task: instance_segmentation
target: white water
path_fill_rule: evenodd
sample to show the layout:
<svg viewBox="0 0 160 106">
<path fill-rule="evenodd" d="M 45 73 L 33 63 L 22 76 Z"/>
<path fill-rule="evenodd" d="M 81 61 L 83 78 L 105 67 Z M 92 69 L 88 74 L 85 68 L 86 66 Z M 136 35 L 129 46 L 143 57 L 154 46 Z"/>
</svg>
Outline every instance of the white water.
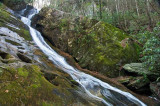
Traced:
<svg viewBox="0 0 160 106">
<path fill-rule="evenodd" d="M 114 105 L 123 106 L 133 105 L 142 106 L 146 106 L 145 104 L 129 93 L 127 92 L 122 91 L 114 87 L 113 87 L 106 83 L 90 75 L 84 73 L 76 69 L 71 66 L 66 62 L 65 58 L 56 53 L 44 40 L 40 32 L 31 27 L 31 20 L 30 20 L 34 15 L 38 13 L 38 11 L 35 11 L 35 9 L 26 17 L 21 16 L 21 20 L 29 27 L 30 33 L 34 41 L 39 47 L 48 57 L 55 65 L 70 75 L 73 79 L 79 83 L 84 90 L 84 92 L 91 98 L 100 101 L 102 101 L 105 105 L 110 106 Z M 105 98 L 105 99 L 102 98 L 106 97 Z"/>
<path fill-rule="evenodd" d="M 33 7 L 39 10 L 45 6 L 49 6 L 50 4 L 50 0 L 33 0 L 32 5 Z"/>
</svg>

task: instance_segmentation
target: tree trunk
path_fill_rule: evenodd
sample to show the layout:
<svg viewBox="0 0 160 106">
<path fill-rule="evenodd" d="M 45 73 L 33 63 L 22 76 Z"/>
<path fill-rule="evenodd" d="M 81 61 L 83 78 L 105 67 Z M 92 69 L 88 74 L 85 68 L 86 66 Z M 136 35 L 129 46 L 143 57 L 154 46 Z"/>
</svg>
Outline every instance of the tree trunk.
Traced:
<svg viewBox="0 0 160 106">
<path fill-rule="evenodd" d="M 147 8 L 146 10 L 148 18 L 149 23 L 149 27 L 151 30 L 152 26 L 152 19 L 150 15 L 150 11 L 151 13 L 150 8 L 149 0 L 146 0 L 146 4 Z"/>
<path fill-rule="evenodd" d="M 139 10 L 137 0 L 135 0 L 136 7 L 138 18 L 140 15 L 139 14 Z"/>
<path fill-rule="evenodd" d="M 117 15 L 119 12 L 118 11 L 117 0 L 115 0 L 116 9 Z"/>
<path fill-rule="evenodd" d="M 100 15 L 100 19 L 102 19 L 102 0 L 99 1 L 100 7 L 100 11 L 99 9 Z"/>
</svg>

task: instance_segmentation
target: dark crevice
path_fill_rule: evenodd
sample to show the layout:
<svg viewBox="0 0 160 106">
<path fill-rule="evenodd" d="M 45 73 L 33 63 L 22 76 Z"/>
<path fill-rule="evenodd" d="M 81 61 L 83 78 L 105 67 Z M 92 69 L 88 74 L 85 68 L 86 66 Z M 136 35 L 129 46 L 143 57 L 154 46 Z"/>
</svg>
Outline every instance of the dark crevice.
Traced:
<svg viewBox="0 0 160 106">
<path fill-rule="evenodd" d="M 17 53 L 17 56 L 20 57 L 18 58 L 24 62 L 28 63 L 32 63 L 32 60 L 30 59 L 26 56 L 21 53 Z"/>
</svg>

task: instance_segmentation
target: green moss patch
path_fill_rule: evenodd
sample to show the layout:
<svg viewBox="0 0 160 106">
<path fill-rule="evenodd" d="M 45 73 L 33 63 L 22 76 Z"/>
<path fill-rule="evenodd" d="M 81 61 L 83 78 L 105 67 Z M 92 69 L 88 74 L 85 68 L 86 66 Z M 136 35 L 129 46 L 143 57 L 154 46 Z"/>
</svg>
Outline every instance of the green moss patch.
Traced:
<svg viewBox="0 0 160 106">
<path fill-rule="evenodd" d="M 12 44 L 13 45 L 17 46 L 21 46 L 22 45 L 16 42 L 11 40 L 5 39 L 5 41 Z"/>
<path fill-rule="evenodd" d="M 0 93 L 0 103 L 3 105 L 19 105 L 24 104 L 29 105 L 38 104 L 38 101 L 44 102 L 46 100 L 52 103 L 54 103 L 54 101 L 60 101 L 62 100 L 58 97 L 52 94 L 52 90 L 54 89 L 54 86 L 51 84 L 43 77 L 39 67 L 34 65 L 30 65 L 28 66 L 24 66 L 20 68 L 17 69 L 9 67 L 7 68 L 0 68 L 1 71 L 2 69 L 2 74 L 0 74 L 0 81 L 1 79 L 0 88 L 1 88 Z"/>
<path fill-rule="evenodd" d="M 70 93 L 75 89 L 73 86 L 74 84 L 72 83 L 64 77 L 62 77 L 53 73 L 43 74 L 40 67 L 35 65 L 25 65 L 25 66 L 17 68 L 12 67 L 8 67 L 4 66 L 2 67 L 0 66 L 0 92 L 0 101 L 1 105 L 40 105 L 44 104 L 45 105 L 60 106 L 65 105 L 69 105 L 73 103 L 79 99 L 77 96 L 76 98 Z M 59 72 L 56 70 L 55 70 L 55 71 Z M 45 76 L 45 77 L 43 76 L 44 74 Z M 53 75 L 53 79 L 52 77 Z M 46 79 L 47 77 L 47 81 Z"/>
</svg>

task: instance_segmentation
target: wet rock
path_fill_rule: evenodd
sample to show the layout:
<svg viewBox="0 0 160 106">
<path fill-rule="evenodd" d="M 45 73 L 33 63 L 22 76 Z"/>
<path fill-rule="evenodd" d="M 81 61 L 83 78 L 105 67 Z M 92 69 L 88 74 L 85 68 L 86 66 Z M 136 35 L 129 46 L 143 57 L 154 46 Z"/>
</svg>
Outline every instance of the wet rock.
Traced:
<svg viewBox="0 0 160 106">
<path fill-rule="evenodd" d="M 24 12 L 23 16 L 28 17 L 26 16 L 30 13 L 29 12 L 33 11 L 34 7 L 30 5 L 28 5 L 27 4 L 26 9 Z"/>
<path fill-rule="evenodd" d="M 74 80 L 71 80 L 71 83 L 74 85 L 79 86 L 79 83 Z"/>
<path fill-rule="evenodd" d="M 13 45 L 17 46 L 21 46 L 22 45 L 14 41 L 7 39 L 5 39 L 5 41 Z"/>
<path fill-rule="evenodd" d="M 130 63 L 132 64 L 127 64 L 123 66 L 123 68 L 126 72 L 128 74 L 137 76 L 138 75 L 147 75 L 150 80 L 152 81 L 156 80 L 159 75 L 159 73 L 153 72 L 148 70 L 143 67 L 142 63 Z"/>
<path fill-rule="evenodd" d="M 32 63 L 32 60 L 23 54 L 21 53 L 17 53 L 17 56 L 23 61 L 27 63 Z"/>
</svg>

